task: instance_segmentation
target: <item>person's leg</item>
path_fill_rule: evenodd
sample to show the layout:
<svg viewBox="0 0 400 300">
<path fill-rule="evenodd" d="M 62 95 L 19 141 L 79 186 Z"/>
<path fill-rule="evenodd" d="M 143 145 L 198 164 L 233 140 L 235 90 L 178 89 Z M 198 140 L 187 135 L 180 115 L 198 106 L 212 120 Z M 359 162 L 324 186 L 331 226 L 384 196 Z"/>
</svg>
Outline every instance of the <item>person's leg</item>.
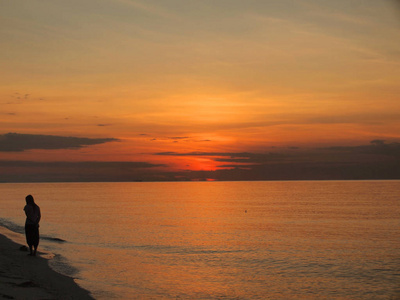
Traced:
<svg viewBox="0 0 400 300">
<path fill-rule="evenodd" d="M 31 230 L 30 226 L 26 224 L 25 227 L 25 229 L 26 241 L 29 247 L 30 253 L 29 255 L 33 255 L 33 248 L 32 250 L 33 245 L 31 236 L 32 236 Z"/>
<path fill-rule="evenodd" d="M 39 243 L 39 228 L 37 227 L 35 227 L 33 239 L 34 239 L 34 243 L 33 244 L 34 250 L 33 255 L 36 256 L 37 250 Z"/>
<path fill-rule="evenodd" d="M 39 235 L 38 228 L 34 225 L 27 224 L 29 225 L 25 225 L 26 240 L 29 247 L 30 253 L 29 255 L 34 256 L 36 255 L 39 239 Z"/>
</svg>

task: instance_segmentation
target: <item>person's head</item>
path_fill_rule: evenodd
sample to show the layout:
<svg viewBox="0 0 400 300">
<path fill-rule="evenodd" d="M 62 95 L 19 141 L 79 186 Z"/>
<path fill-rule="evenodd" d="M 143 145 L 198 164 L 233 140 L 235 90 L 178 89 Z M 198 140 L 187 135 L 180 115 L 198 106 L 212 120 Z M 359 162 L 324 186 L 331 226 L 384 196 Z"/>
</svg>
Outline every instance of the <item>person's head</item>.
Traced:
<svg viewBox="0 0 400 300">
<path fill-rule="evenodd" d="M 26 203 L 29 205 L 33 205 L 34 206 L 35 204 L 34 199 L 32 195 L 27 195 L 25 199 L 26 199 Z"/>
</svg>

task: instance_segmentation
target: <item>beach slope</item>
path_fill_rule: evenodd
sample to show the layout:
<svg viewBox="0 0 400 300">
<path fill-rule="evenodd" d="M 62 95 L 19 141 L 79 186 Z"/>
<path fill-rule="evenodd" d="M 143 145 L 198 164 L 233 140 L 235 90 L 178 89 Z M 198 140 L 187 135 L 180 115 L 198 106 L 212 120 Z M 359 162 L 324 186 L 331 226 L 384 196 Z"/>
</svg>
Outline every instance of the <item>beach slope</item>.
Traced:
<svg viewBox="0 0 400 300">
<path fill-rule="evenodd" d="M 28 256 L 26 252 L 20 250 L 21 245 L 15 243 L 6 237 L 0 234 L 0 298 L 7 299 L 93 299 L 89 292 L 79 287 L 72 278 L 60 274 L 51 269 L 48 264 L 48 260 L 39 256 L 34 257 Z"/>
</svg>

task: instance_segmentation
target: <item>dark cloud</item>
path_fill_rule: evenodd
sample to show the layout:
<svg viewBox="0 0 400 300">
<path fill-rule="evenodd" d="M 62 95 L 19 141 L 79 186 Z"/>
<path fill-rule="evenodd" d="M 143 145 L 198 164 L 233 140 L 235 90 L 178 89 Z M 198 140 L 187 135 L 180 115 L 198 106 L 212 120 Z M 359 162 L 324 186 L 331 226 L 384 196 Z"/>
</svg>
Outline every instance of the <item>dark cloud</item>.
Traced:
<svg viewBox="0 0 400 300">
<path fill-rule="evenodd" d="M 157 152 L 159 153 L 154 153 L 154 155 L 173 156 L 222 156 L 241 157 L 247 157 L 253 153 L 242 152 L 240 153 L 230 152 L 188 152 L 184 153 L 174 152 Z"/>
<path fill-rule="evenodd" d="M 187 139 L 190 137 L 183 136 L 185 137 L 181 137 L 177 136 L 179 137 L 168 137 L 168 139 L 179 140 L 183 139 Z"/>
<path fill-rule="evenodd" d="M 391 156 L 400 157 L 400 143 L 396 142 L 391 143 L 387 143 L 383 140 L 373 140 L 369 145 L 365 145 L 350 147 L 335 147 L 325 148 L 328 150 L 332 150 L 341 153 L 348 153 L 378 155 Z"/>
<path fill-rule="evenodd" d="M 159 141 L 173 140 L 175 142 L 180 140 L 184 140 L 189 139 L 191 138 L 187 136 L 174 136 L 170 137 L 162 137 L 152 138 L 151 141 L 152 141 L 161 140 Z M 138 134 L 142 136 L 146 136 L 149 134 Z"/>
<path fill-rule="evenodd" d="M 0 168 L 2 171 L 0 174 L 0 182 L 68 182 L 91 181 L 95 182 L 104 181 L 124 181 L 151 180 L 155 178 L 154 173 L 150 171 L 151 169 L 166 166 L 161 164 L 154 164 L 146 162 L 87 162 L 45 162 L 23 161 L 0 161 Z"/>
<path fill-rule="evenodd" d="M 251 180 L 370 180 L 393 179 L 400 179 L 400 161 L 392 162 L 377 162 L 371 161 L 369 162 L 352 163 L 306 162 L 300 162 L 273 164 L 252 165 L 244 167 L 240 167 L 233 165 L 224 165 L 229 169 L 220 169 L 213 171 L 193 171 L 176 173 L 177 178 L 184 178 L 187 180 L 201 180 L 212 179 L 224 181 Z"/>
<path fill-rule="evenodd" d="M 119 139 L 111 138 L 94 139 L 90 138 L 68 137 L 59 136 L 45 135 L 20 134 L 15 133 L 8 133 L 0 136 L 0 152 L 19 152 L 32 149 L 78 149 L 86 146 L 100 144 L 115 141 Z"/>
<path fill-rule="evenodd" d="M 209 178 L 219 180 L 335 180 L 358 179 L 400 179 L 400 143 L 386 143 L 382 140 L 374 140 L 368 145 L 345 147 L 337 147 L 306 149 L 300 149 L 296 147 L 289 149 L 277 149 L 273 152 L 259 153 L 239 152 L 235 153 L 223 152 L 189 152 L 185 153 L 169 152 L 154 153 L 156 155 L 206 157 L 220 164 L 216 171 L 189 171 L 177 174 L 177 178 L 191 180 L 205 180 Z"/>
<path fill-rule="evenodd" d="M 102 127 L 111 126 L 111 124 L 97 124 L 97 126 Z"/>
<path fill-rule="evenodd" d="M 185 153 L 169 152 L 159 152 L 154 155 L 171 156 L 194 156 L 209 157 L 218 162 L 244 163 L 251 164 L 260 163 L 264 163 L 272 161 L 276 161 L 279 157 L 281 159 L 289 155 L 284 155 L 277 153 L 260 153 L 238 152 L 189 152 Z"/>
<path fill-rule="evenodd" d="M 14 95 L 10 97 L 17 99 L 18 100 L 28 100 L 28 99 L 30 96 L 31 95 L 27 93 L 23 94 L 19 93 L 14 93 Z"/>
<path fill-rule="evenodd" d="M 162 164 L 154 164 L 146 162 L 129 162 L 123 161 L 109 162 L 90 161 L 76 162 L 67 162 L 63 161 L 57 162 L 58 161 L 48 162 L 24 161 L 16 161 L 0 160 L 0 166 L 5 167 L 42 167 L 44 166 L 50 168 L 64 168 L 68 167 L 73 168 L 112 168 L 127 169 L 148 168 L 166 166 Z"/>
<path fill-rule="evenodd" d="M 259 153 L 241 152 L 162 152 L 154 153 L 154 155 L 169 156 L 193 156 L 208 157 L 219 162 L 244 163 L 259 164 L 281 161 L 328 161 L 353 158 L 359 160 L 365 157 L 370 157 L 370 155 L 380 155 L 400 157 L 400 143 L 396 142 L 391 143 L 387 143 L 383 140 L 372 140 L 369 145 L 351 146 L 341 146 L 324 148 L 306 149 L 302 150 L 297 147 L 289 147 L 284 151 L 274 150 L 274 152 Z"/>
<path fill-rule="evenodd" d="M 374 140 L 368 145 L 364 145 L 348 147 L 336 147 L 292 150 L 278 147 L 274 152 L 263 153 L 241 152 L 189 152 L 185 153 L 171 152 L 162 152 L 153 154 L 159 156 L 204 157 L 215 161 L 218 166 L 217 170 L 203 171 L 184 170 L 178 171 L 167 171 L 168 166 L 161 164 L 153 164 L 149 162 L 46 162 L 16 161 L 0 161 L 0 181 L 9 182 L 64 181 L 178 181 L 203 180 L 211 179 L 228 181 L 233 180 L 355 180 L 378 179 L 400 179 L 400 143 L 388 143 L 382 140 Z M 190 168 L 190 164 L 185 167 Z"/>
</svg>

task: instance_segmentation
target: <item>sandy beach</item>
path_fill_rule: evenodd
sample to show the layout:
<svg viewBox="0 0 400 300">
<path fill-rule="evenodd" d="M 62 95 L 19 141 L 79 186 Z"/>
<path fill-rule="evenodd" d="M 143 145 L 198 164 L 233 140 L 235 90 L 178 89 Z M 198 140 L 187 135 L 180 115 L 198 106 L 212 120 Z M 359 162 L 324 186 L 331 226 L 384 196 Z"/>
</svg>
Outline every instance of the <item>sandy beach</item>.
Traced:
<svg viewBox="0 0 400 300">
<path fill-rule="evenodd" d="M 88 291 L 81 288 L 74 282 L 73 278 L 68 277 L 60 274 L 51 269 L 48 264 L 48 260 L 39 255 L 35 257 L 27 255 L 28 252 L 20 251 L 21 244 L 17 244 L 0 233 L 0 298 L 7 299 L 93 299 Z"/>
</svg>

